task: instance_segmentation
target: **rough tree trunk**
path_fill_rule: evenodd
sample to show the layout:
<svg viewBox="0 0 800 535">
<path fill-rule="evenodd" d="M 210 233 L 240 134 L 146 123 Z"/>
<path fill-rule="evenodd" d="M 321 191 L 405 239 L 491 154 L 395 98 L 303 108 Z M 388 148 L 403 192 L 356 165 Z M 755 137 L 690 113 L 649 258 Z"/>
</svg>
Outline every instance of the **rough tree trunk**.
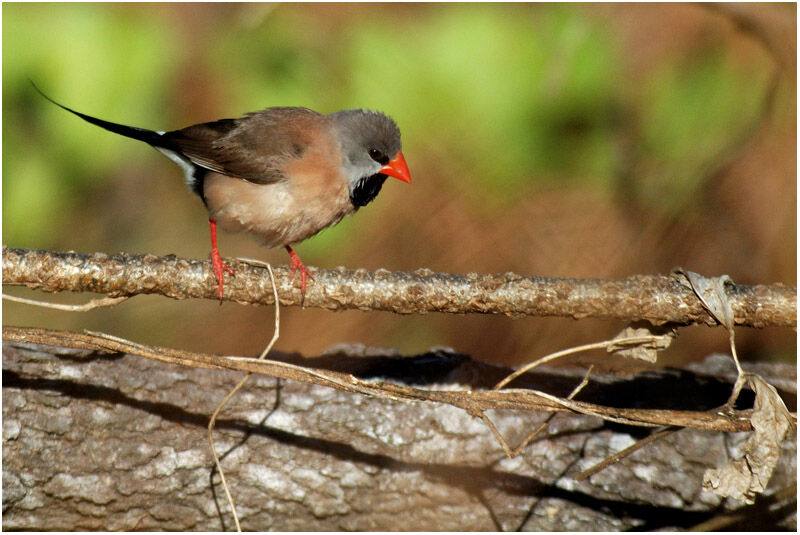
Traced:
<svg viewBox="0 0 800 535">
<path fill-rule="evenodd" d="M 255 376 L 222 412 L 214 436 L 244 530 L 603 530 L 685 528 L 714 518 L 736 504 L 700 490 L 704 470 L 726 463 L 750 434 L 683 429 L 649 445 L 582 482 L 573 477 L 649 433 L 648 429 L 604 424 L 596 418 L 557 413 L 544 433 L 513 459 L 508 459 L 486 425 L 459 409 L 441 404 L 392 402 L 302 383 Z M 206 426 L 211 412 L 243 374 L 226 371 L 181 367 L 127 355 L 113 355 L 8 343 L 3 348 L 3 528 L 18 530 L 232 530 L 232 517 L 209 451 Z M 729 360 L 717 357 L 686 370 L 641 374 L 635 379 L 602 377 L 588 385 L 578 398 L 619 406 L 705 409 L 724 403 L 735 375 Z M 413 358 L 348 346 L 325 358 L 302 362 L 315 367 L 345 370 L 356 375 L 438 389 L 487 388 L 510 371 L 477 363 L 444 350 Z M 737 524 L 742 529 L 796 528 L 792 498 L 765 507 L 766 497 L 746 514 L 751 524 Z M 496 425 L 513 447 L 549 413 L 493 412 Z M 769 492 L 796 486 L 796 435 L 783 443 L 782 459 L 770 482 Z M 582 374 L 550 371 L 527 375 L 526 383 L 563 396 L 582 380 Z M 791 401 L 797 388 L 794 366 L 762 365 L 759 371 Z"/>
</svg>

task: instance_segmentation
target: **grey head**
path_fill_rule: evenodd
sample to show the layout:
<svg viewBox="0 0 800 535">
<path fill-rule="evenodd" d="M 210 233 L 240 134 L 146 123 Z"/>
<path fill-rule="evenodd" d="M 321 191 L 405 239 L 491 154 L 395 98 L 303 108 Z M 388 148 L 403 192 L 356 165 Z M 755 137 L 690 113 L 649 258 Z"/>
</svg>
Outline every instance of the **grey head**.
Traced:
<svg viewBox="0 0 800 535">
<path fill-rule="evenodd" d="M 376 197 L 388 175 L 383 172 L 388 169 L 391 176 L 395 176 L 392 162 L 398 158 L 402 159 L 400 133 L 395 121 L 381 112 L 359 109 L 338 111 L 329 115 L 341 146 L 343 156 L 342 167 L 349 184 L 351 202 L 356 208 L 366 205 Z M 405 168 L 405 160 L 401 162 Z"/>
</svg>

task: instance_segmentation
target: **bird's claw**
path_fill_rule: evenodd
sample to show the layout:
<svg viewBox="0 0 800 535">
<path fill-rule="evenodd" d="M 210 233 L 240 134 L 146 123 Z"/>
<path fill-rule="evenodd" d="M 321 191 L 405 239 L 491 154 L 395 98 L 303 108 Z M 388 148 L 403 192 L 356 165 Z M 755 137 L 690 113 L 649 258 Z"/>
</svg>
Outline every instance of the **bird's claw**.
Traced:
<svg viewBox="0 0 800 535">
<path fill-rule="evenodd" d="M 227 271 L 231 276 L 235 276 L 234 270 L 228 266 L 223 262 L 219 252 L 216 248 L 211 250 L 211 259 L 212 267 L 218 286 L 218 297 L 221 303 L 223 301 L 223 295 L 224 275 L 223 271 Z"/>
<path fill-rule="evenodd" d="M 306 268 L 301 260 L 293 250 L 289 249 L 290 259 L 291 279 L 294 280 L 297 271 L 300 271 L 301 285 L 301 299 L 304 299 L 306 288 L 306 278 L 314 278 L 310 271 Z"/>
</svg>

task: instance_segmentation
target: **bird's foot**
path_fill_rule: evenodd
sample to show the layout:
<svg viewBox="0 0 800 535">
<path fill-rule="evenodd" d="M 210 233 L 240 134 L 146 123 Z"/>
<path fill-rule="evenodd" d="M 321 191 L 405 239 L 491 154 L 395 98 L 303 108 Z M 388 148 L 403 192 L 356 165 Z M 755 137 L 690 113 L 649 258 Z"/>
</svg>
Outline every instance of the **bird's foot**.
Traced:
<svg viewBox="0 0 800 535">
<path fill-rule="evenodd" d="M 221 256 L 217 247 L 216 222 L 213 218 L 209 218 L 212 248 L 210 255 L 213 271 L 218 284 L 218 297 L 221 305 L 223 298 L 223 284 L 224 280 L 223 275 L 223 270 L 227 271 L 231 276 L 235 275 L 234 270 L 222 262 Z"/>
<path fill-rule="evenodd" d="M 211 255 L 212 269 L 218 284 L 218 297 L 221 303 L 223 299 L 223 293 L 224 275 L 223 271 L 227 271 L 230 275 L 234 276 L 235 274 L 233 269 L 223 263 L 221 256 L 217 248 L 212 248 Z"/>
<path fill-rule="evenodd" d="M 308 277 L 312 279 L 314 278 L 312 275 L 304 265 L 296 253 L 292 249 L 290 246 L 284 246 L 290 255 L 291 259 L 290 260 L 291 276 L 293 280 L 298 270 L 300 272 L 301 282 L 301 300 L 304 299 L 306 287 L 306 278 Z"/>
</svg>

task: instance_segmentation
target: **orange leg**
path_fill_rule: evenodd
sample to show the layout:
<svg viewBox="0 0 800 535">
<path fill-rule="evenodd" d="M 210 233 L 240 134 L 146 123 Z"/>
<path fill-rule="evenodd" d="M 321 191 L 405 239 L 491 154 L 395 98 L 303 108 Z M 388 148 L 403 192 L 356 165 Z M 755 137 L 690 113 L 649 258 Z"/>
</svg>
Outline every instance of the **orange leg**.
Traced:
<svg viewBox="0 0 800 535">
<path fill-rule="evenodd" d="M 209 219 L 212 247 L 211 253 L 210 253 L 213 271 L 219 287 L 218 296 L 221 302 L 223 298 L 223 270 L 228 272 L 230 275 L 234 275 L 234 270 L 222 262 L 222 259 L 217 247 L 216 223 L 213 219 Z"/>
<path fill-rule="evenodd" d="M 291 256 L 290 265 L 292 274 L 292 278 L 294 278 L 296 270 L 300 270 L 301 282 L 301 296 L 305 296 L 306 282 L 306 277 L 313 278 L 311 274 L 306 268 L 298 256 L 288 244 L 284 247 Z"/>
</svg>

